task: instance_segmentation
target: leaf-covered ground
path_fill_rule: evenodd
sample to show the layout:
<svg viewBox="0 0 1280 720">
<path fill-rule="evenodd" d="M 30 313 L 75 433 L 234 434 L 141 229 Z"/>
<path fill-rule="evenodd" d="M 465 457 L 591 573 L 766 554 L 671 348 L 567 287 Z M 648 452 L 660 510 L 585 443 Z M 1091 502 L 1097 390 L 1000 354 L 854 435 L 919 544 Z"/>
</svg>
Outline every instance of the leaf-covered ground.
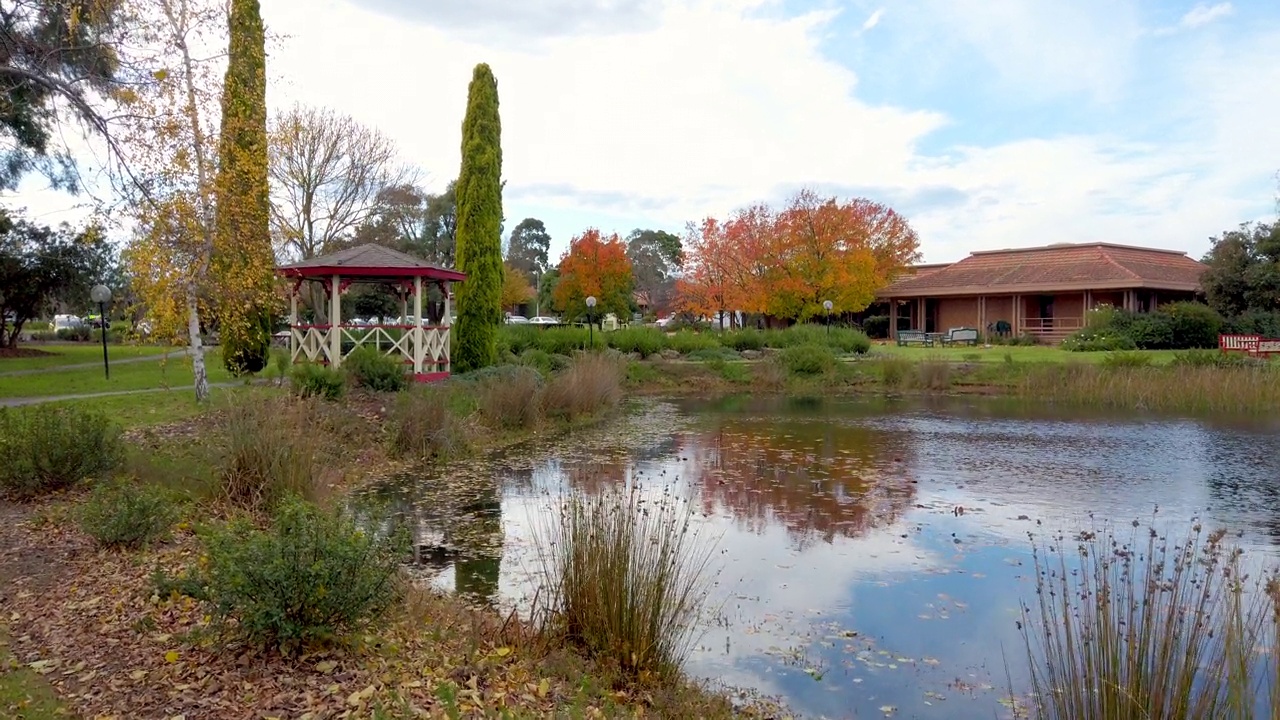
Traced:
<svg viewBox="0 0 1280 720">
<path fill-rule="evenodd" d="M 289 658 L 221 639 L 197 603 L 186 597 L 158 597 L 149 578 L 156 567 L 175 570 L 198 560 L 199 550 L 192 534 L 182 529 L 163 547 L 136 554 L 99 550 L 66 519 L 74 499 L 65 498 L 37 506 L 5 505 L 0 532 L 0 580 L 4 581 L 3 618 L 15 664 L 42 677 L 74 716 L 89 718 L 211 718 L 480 717 L 729 716 L 733 712 L 727 699 L 691 686 L 620 691 L 586 661 L 565 650 L 552 648 L 490 611 L 470 608 L 453 597 L 415 590 L 386 626 L 343 647 Z M 769 710 L 753 706 L 748 713 L 768 717 Z M 15 717 L 16 704 L 2 709 Z"/>
</svg>

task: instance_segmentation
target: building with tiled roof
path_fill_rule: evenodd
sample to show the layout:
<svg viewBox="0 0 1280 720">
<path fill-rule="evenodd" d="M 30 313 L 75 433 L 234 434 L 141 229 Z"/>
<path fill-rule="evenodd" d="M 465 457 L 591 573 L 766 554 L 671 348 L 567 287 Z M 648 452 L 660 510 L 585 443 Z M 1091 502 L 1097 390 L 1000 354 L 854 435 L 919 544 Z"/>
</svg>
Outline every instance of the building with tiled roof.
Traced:
<svg viewBox="0 0 1280 720">
<path fill-rule="evenodd" d="M 953 264 L 919 266 L 877 294 L 880 300 L 888 302 L 891 331 L 910 330 L 941 332 L 957 327 L 970 327 L 989 332 L 1004 320 L 1014 335 L 1030 335 L 1055 342 L 1083 327 L 1087 310 L 1107 304 L 1137 312 L 1149 312 L 1161 304 L 1194 298 L 1201 290 L 1200 278 L 1206 267 L 1183 252 L 1105 243 L 1088 243 L 976 252 Z"/>
</svg>

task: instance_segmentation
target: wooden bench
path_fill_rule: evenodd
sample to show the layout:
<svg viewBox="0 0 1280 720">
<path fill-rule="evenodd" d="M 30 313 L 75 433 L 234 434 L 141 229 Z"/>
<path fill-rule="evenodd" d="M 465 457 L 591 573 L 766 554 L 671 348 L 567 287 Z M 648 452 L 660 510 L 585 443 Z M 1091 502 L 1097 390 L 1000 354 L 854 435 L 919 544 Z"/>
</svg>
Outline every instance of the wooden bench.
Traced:
<svg viewBox="0 0 1280 720">
<path fill-rule="evenodd" d="M 943 346 L 956 345 L 965 345 L 976 346 L 978 342 L 978 331 L 974 328 L 951 328 L 942 339 Z"/>
<path fill-rule="evenodd" d="M 900 330 L 897 334 L 897 344 L 900 346 L 908 346 L 912 344 L 918 344 L 922 346 L 933 347 L 933 339 L 930 334 L 923 331 L 911 330 Z"/>
<path fill-rule="evenodd" d="M 1220 334 L 1219 339 L 1219 344 L 1221 352 L 1237 352 L 1254 353 L 1259 343 L 1262 339 L 1261 335 L 1231 334 Z"/>
</svg>

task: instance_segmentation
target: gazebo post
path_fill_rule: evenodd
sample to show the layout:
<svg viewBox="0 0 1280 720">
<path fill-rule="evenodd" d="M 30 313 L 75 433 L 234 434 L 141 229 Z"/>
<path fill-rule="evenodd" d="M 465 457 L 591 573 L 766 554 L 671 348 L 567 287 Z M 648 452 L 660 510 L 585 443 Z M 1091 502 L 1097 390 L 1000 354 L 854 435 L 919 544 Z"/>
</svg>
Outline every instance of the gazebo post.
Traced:
<svg viewBox="0 0 1280 720">
<path fill-rule="evenodd" d="M 414 371 L 415 375 L 423 373 L 425 340 L 422 322 L 422 295 L 423 285 L 421 276 L 414 276 L 414 317 L 413 328 L 414 340 L 413 344 L 414 356 Z"/>
<path fill-rule="evenodd" d="M 295 334 L 298 321 L 298 283 L 290 283 L 290 315 L 289 342 L 290 362 L 292 363 L 296 358 L 297 351 Z"/>
<path fill-rule="evenodd" d="M 444 359 L 443 368 L 436 368 L 445 372 L 451 372 L 451 361 L 450 354 L 451 340 L 449 336 L 451 332 L 451 282 L 443 279 L 439 284 L 443 299 L 443 313 L 441 323 L 444 328 L 442 354 Z"/>
<path fill-rule="evenodd" d="M 340 297 L 341 290 L 340 275 L 334 274 L 331 279 L 330 316 L 330 367 L 337 368 L 341 363 L 341 351 L 342 347 L 341 338 Z"/>
</svg>

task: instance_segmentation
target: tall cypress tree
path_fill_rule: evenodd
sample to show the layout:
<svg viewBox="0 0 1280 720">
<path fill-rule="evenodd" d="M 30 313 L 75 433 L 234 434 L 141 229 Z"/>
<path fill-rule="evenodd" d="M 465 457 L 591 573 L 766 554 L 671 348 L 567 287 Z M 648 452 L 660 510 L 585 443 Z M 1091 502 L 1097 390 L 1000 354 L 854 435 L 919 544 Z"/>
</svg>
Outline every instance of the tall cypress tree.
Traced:
<svg viewBox="0 0 1280 720">
<path fill-rule="evenodd" d="M 274 260 L 269 231 L 268 163 L 265 61 L 265 33 L 258 0 L 232 0 L 229 17 L 229 55 L 223 90 L 218 173 L 215 186 L 216 226 L 212 264 L 218 292 L 217 309 L 224 364 L 234 374 L 258 371 L 265 367 L 270 350 Z"/>
<path fill-rule="evenodd" d="M 468 275 L 457 289 L 458 321 L 455 330 L 457 334 L 453 364 L 456 370 L 464 372 L 495 364 L 497 354 L 497 331 L 502 318 L 501 293 L 503 278 L 501 242 L 502 206 L 500 120 L 496 80 L 488 64 L 476 65 L 469 87 L 468 105 L 462 128 L 462 163 L 455 190 L 457 199 L 456 248 L 457 268 Z"/>
</svg>

